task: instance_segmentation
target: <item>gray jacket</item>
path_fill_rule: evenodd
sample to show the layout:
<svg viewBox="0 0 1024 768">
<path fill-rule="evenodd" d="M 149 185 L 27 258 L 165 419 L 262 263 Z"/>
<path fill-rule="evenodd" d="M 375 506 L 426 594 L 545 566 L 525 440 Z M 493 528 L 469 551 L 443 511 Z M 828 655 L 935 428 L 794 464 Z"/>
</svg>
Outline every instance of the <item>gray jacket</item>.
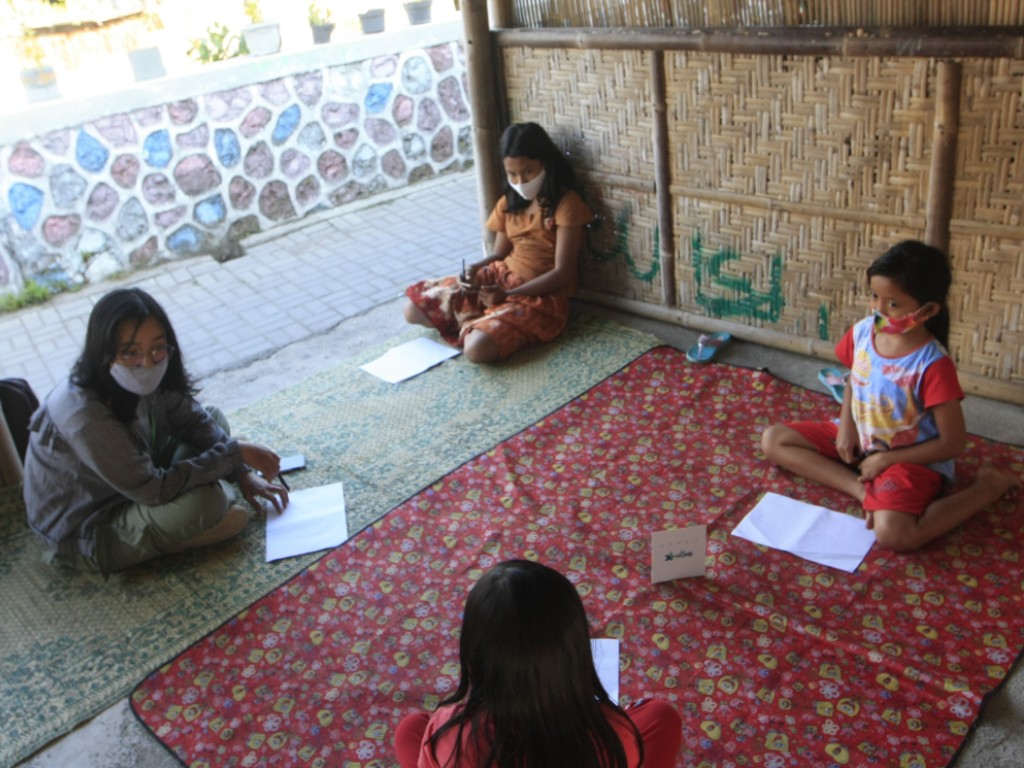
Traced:
<svg viewBox="0 0 1024 768">
<path fill-rule="evenodd" d="M 60 554 L 94 555 L 96 527 L 110 512 L 130 502 L 153 506 L 170 502 L 189 489 L 223 479 L 235 479 L 244 468 L 240 448 L 194 399 L 177 394 L 157 392 L 140 400 L 134 421 L 125 425 L 91 392 L 66 381 L 56 386 L 31 418 L 29 443 L 25 461 L 24 494 L 30 527 Z M 167 452 L 168 444 L 183 441 L 199 452 L 195 457 L 173 463 L 154 459 Z"/>
</svg>

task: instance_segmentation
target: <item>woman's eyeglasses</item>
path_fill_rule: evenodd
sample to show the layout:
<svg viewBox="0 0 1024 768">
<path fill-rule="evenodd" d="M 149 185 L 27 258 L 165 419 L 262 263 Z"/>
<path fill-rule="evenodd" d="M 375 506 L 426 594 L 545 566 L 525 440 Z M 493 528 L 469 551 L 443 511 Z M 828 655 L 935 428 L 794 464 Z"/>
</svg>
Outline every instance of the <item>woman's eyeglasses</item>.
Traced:
<svg viewBox="0 0 1024 768">
<path fill-rule="evenodd" d="M 130 349 L 118 352 L 116 359 L 121 364 L 131 367 L 138 367 L 144 365 L 147 358 L 155 365 L 163 362 L 171 356 L 175 350 L 173 346 L 169 345 L 160 345 L 146 352 L 138 349 Z"/>
</svg>

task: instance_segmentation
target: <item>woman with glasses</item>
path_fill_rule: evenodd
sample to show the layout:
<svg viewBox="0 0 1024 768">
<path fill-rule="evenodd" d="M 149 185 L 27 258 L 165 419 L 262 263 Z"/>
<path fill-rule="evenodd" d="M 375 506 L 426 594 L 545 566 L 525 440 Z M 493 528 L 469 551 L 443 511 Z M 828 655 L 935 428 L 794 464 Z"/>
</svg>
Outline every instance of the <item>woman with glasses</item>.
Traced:
<svg viewBox="0 0 1024 768">
<path fill-rule="evenodd" d="M 33 416 L 25 466 L 24 491 L 30 526 L 47 544 L 52 559 L 77 567 L 109 574 L 161 555 L 207 545 L 237 536 L 250 521 L 249 508 L 235 500 L 234 484 L 253 508 L 264 498 L 279 510 L 287 504 L 287 490 L 270 481 L 278 475 L 279 458 L 272 450 L 232 439 L 222 413 L 198 405 L 193 384 L 184 367 L 173 328 L 162 307 L 146 292 L 134 288 L 113 290 L 98 301 L 89 318 L 84 349 L 66 380 L 56 386 Z"/>
</svg>

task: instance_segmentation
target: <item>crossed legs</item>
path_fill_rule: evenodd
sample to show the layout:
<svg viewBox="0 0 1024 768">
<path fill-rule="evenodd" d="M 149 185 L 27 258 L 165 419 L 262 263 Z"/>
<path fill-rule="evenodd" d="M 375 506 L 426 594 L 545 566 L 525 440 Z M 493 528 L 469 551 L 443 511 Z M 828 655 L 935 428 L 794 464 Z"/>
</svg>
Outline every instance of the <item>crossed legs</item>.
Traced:
<svg viewBox="0 0 1024 768">
<path fill-rule="evenodd" d="M 982 467 L 972 485 L 957 492 L 933 500 L 920 515 L 894 510 L 866 511 L 866 526 L 874 529 L 878 545 L 896 552 L 913 551 L 959 526 L 1020 483 L 1017 479 L 989 467 Z M 761 441 L 762 449 L 768 459 L 788 470 L 820 484 L 847 494 L 863 504 L 866 496 L 866 490 L 855 469 L 821 454 L 811 442 L 797 431 L 785 425 L 777 424 L 764 431 Z"/>
</svg>

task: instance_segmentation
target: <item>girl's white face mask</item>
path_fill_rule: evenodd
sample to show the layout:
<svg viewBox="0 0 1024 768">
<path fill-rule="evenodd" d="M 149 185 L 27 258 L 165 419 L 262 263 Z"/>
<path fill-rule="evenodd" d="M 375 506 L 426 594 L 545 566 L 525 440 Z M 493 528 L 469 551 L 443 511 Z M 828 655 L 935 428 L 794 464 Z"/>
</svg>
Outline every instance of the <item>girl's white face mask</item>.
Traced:
<svg viewBox="0 0 1024 768">
<path fill-rule="evenodd" d="M 545 176 L 545 169 L 542 168 L 540 172 L 532 179 L 528 182 L 521 184 L 515 184 L 509 181 L 510 187 L 526 200 L 531 201 L 537 196 L 543 184 Z"/>
<path fill-rule="evenodd" d="M 127 366 L 116 362 L 110 366 L 111 376 L 117 384 L 127 391 L 140 396 L 146 396 L 152 394 L 159 386 L 167 370 L 169 359 L 164 360 L 149 367 L 141 366 Z"/>
</svg>

